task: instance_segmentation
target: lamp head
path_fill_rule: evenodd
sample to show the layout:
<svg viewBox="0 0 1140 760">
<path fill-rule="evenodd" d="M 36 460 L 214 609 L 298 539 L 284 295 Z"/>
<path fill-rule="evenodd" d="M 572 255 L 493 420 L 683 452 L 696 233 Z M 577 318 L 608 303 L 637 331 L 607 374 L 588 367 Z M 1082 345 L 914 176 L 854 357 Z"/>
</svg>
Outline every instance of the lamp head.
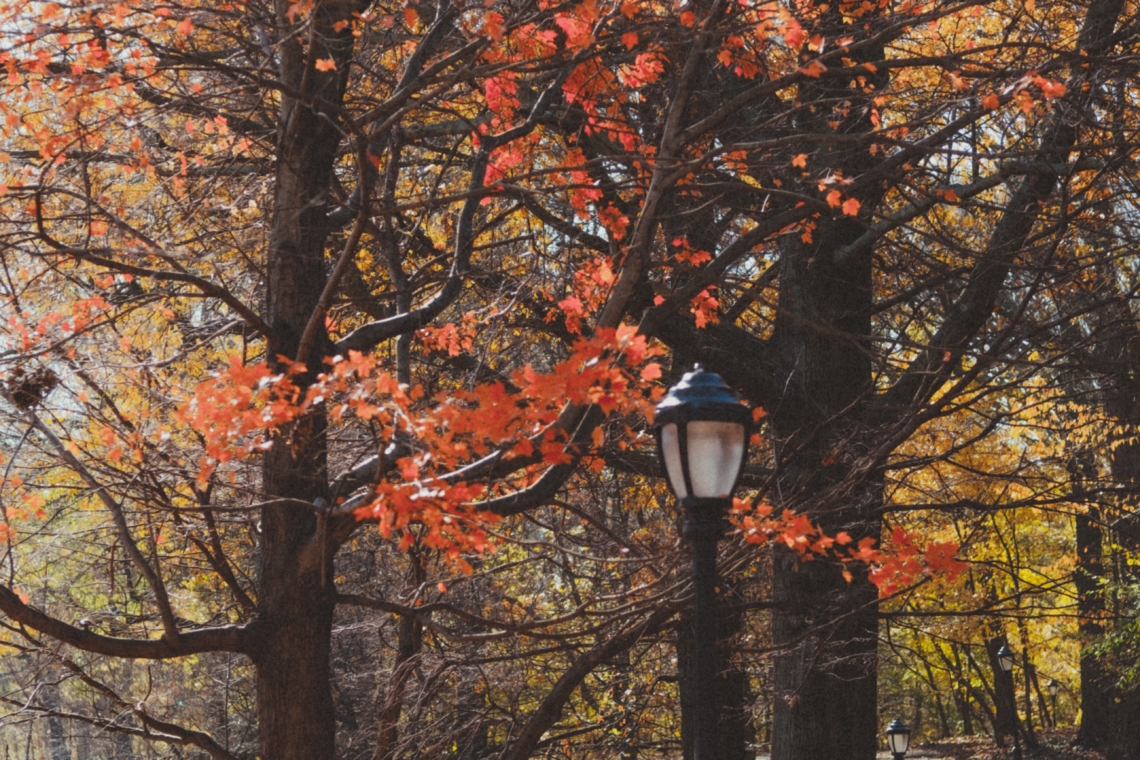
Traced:
<svg viewBox="0 0 1140 760">
<path fill-rule="evenodd" d="M 886 731 L 888 747 L 891 752 L 898 757 L 905 755 L 909 748 L 910 730 L 908 726 L 899 719 L 894 719 Z"/>
<path fill-rule="evenodd" d="M 1014 666 L 1015 656 L 1013 652 L 1007 645 L 1003 645 L 998 651 L 996 655 L 1000 667 L 1003 672 L 1010 672 Z"/>
<path fill-rule="evenodd" d="M 706 500 L 720 500 L 726 502 L 732 497 L 747 450 L 751 411 L 725 383 L 719 376 L 696 365 L 693 371 L 685 374 L 679 383 L 672 388 L 656 408 L 654 425 L 658 444 L 658 453 L 672 490 L 682 505 L 691 505 Z"/>
</svg>

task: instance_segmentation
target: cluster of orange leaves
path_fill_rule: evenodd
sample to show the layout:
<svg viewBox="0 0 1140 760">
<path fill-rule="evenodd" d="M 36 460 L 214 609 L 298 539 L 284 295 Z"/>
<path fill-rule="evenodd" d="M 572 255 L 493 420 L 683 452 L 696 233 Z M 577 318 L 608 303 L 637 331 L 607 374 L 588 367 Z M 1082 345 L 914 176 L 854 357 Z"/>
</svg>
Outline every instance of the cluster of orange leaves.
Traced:
<svg viewBox="0 0 1140 760">
<path fill-rule="evenodd" d="M 830 537 L 805 515 L 786 510 L 774 517 L 771 505 L 762 503 L 753 507 L 735 498 L 731 516 L 733 523 L 749 543 L 777 542 L 798 553 L 802 560 L 809 561 L 818 556 L 831 556 L 845 564 L 860 563 L 866 567 L 868 579 L 878 588 L 881 597 L 887 597 L 912 586 L 925 577 L 940 577 L 952 582 L 967 568 L 966 563 L 957 559 L 958 543 L 934 541 L 922 545 L 917 536 L 899 527 L 893 528 L 889 545 L 876 549 L 876 538 L 866 536 L 855 543 L 845 530 Z M 849 582 L 854 577 L 846 566 L 841 572 Z"/>
<path fill-rule="evenodd" d="M 589 317 L 602 307 L 610 288 L 616 279 L 610 258 L 596 257 L 583 263 L 574 274 L 573 283 L 570 294 L 557 304 L 558 310 L 552 310 L 546 314 L 546 322 L 554 321 L 560 312 L 564 316 L 567 330 L 573 334 L 581 334 L 581 320 Z"/>
<path fill-rule="evenodd" d="M 409 452 L 394 461 L 391 475 L 372 485 L 367 502 L 356 511 L 358 518 L 376 521 L 385 537 L 399 532 L 404 543 L 412 540 L 411 526 L 421 526 L 417 534 L 424 545 L 440 550 L 460 567 L 466 568 L 464 552 L 481 553 L 491 546 L 485 528 L 495 522 L 494 516 L 480 510 L 479 499 L 503 493 L 504 483 L 462 482 L 445 476 L 482 457 L 500 450 L 506 458 L 529 457 L 534 460 L 512 487 L 524 487 L 550 465 L 573 461 L 576 452 L 569 447 L 565 434 L 555 424 L 566 405 L 596 404 L 605 414 L 650 416 L 661 391 L 654 383 L 661 375 L 660 366 L 648 359 L 660 354 L 630 325 L 577 340 L 569 357 L 542 373 L 527 365 L 510 375 L 510 388 L 498 381 L 427 397 L 421 387 L 401 385 L 375 358 L 355 352 L 330 360 L 327 370 L 303 391 L 295 381 L 307 368 L 282 359 L 280 372 L 263 363 L 246 365 L 237 360 L 199 385 L 177 413 L 180 420 L 194 428 L 206 442 L 199 478 L 205 484 L 221 462 L 247 457 L 286 439 L 289 425 L 319 407 L 335 425 L 355 418 L 369 423 L 383 441 L 401 443 Z"/>
</svg>

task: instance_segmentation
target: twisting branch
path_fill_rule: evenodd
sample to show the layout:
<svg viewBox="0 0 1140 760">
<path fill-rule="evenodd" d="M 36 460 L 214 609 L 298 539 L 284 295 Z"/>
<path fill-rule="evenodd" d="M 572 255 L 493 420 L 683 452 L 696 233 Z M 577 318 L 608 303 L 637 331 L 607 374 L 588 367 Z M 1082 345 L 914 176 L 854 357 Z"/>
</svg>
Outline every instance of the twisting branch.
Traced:
<svg viewBox="0 0 1140 760">
<path fill-rule="evenodd" d="M 165 638 L 154 640 L 133 639 L 106 636 L 68 624 L 27 604 L 11 588 L 0 585 L 0 611 L 16 624 L 26 626 L 66 644 L 91 653 L 133 659 L 167 659 L 208 652 L 230 652 L 249 655 L 250 646 L 248 628 L 231 626 L 182 631 L 175 642 Z"/>
</svg>

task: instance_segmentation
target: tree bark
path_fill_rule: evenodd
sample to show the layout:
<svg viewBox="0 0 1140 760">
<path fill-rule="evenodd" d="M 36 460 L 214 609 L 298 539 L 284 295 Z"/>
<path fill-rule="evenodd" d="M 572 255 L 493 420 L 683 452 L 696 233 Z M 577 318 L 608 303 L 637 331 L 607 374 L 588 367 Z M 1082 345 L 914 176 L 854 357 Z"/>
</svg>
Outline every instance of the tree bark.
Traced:
<svg viewBox="0 0 1140 760">
<path fill-rule="evenodd" d="M 306 327 L 316 312 L 326 278 L 324 247 L 329 232 L 327 195 L 341 137 L 336 115 L 322 110 L 321 102 L 335 106 L 343 100 L 353 43 L 350 27 L 335 32 L 334 24 L 349 17 L 356 4 L 318 4 L 313 12 L 309 52 L 293 37 L 280 41 L 281 78 L 301 98 L 283 94 L 278 134 L 276 185 L 268 254 L 265 317 L 271 333 L 267 337 L 267 358 L 272 362 L 281 357 L 317 363 L 327 352 L 328 338 L 322 329 L 311 357 L 297 357 Z M 333 611 L 332 560 L 336 547 L 314 510 L 293 506 L 273 506 L 262 510 L 257 631 L 252 657 L 257 669 L 257 702 L 262 757 L 278 760 L 306 760 L 336 757 L 330 659 Z M 284 497 L 320 504 L 329 500 L 323 416 L 313 413 L 276 438 L 263 463 L 262 486 L 267 498 Z M 322 73 L 311 66 L 307 58 L 333 59 L 336 69 Z M 290 1 L 277 0 L 277 16 L 284 27 Z M 312 374 L 297 379 L 303 386 Z"/>
<path fill-rule="evenodd" d="M 1003 635 L 987 640 L 986 647 L 989 663 L 994 678 L 995 740 L 1001 745 L 1006 737 L 1012 738 L 1021 736 L 1021 724 L 1017 715 L 1013 679 L 1010 674 L 1002 671 L 996 654 L 1007 642 L 1007 638 Z"/>
<path fill-rule="evenodd" d="M 853 482 L 852 472 L 860 450 L 856 409 L 871 391 L 871 366 L 863 341 L 871 334 L 870 313 L 872 302 L 871 265 L 869 254 L 838 264 L 830 263 L 830 251 L 855 239 L 862 228 L 843 219 L 819 221 L 814 244 L 797 240 L 784 246 L 779 307 L 774 338 L 777 351 L 777 383 L 786 389 L 778 408 L 771 410 L 773 430 L 782 449 L 795 451 L 794 458 L 781 462 L 780 492 L 795 495 L 795 507 L 806 511 L 829 536 L 846 530 L 855 541 L 868 536 L 878 540 L 880 531 L 881 488 L 878 482 Z M 773 630 L 776 644 L 787 649 L 776 661 L 774 676 L 777 697 L 773 730 L 773 760 L 805 760 L 822 757 L 872 760 L 877 749 L 877 589 L 861 574 L 848 583 L 837 568 L 821 561 L 802 564 L 790 552 L 775 561 Z"/>
<path fill-rule="evenodd" d="M 1074 579 L 1078 598 L 1078 612 L 1079 630 L 1084 647 L 1080 657 L 1080 677 L 1081 721 L 1077 739 L 1083 746 L 1099 746 L 1110 733 L 1113 702 L 1109 677 L 1103 670 L 1098 656 L 1086 647 L 1099 641 L 1103 633 L 1104 603 L 1101 588 L 1103 574 L 1102 555 L 1102 539 L 1097 510 L 1091 510 L 1091 514 L 1076 516 L 1077 568 Z"/>
</svg>

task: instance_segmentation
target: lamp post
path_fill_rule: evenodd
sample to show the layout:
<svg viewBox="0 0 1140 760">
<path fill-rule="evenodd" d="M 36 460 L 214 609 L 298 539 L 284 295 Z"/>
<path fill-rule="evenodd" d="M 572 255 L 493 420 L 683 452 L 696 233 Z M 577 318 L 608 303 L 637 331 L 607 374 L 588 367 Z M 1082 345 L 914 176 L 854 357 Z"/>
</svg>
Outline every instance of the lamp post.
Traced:
<svg viewBox="0 0 1140 760">
<path fill-rule="evenodd" d="M 1020 744 L 1017 712 L 1012 671 L 1015 659 L 1015 655 L 1008 646 L 1003 644 L 996 656 L 1001 670 L 1008 679 L 1012 726 L 1010 727 L 1014 743 L 1014 760 L 1022 760 L 1022 753 Z"/>
<path fill-rule="evenodd" d="M 1055 679 L 1051 679 L 1047 686 L 1047 690 L 1051 697 L 1053 712 L 1052 711 L 1053 724 L 1055 728 L 1058 722 L 1057 705 L 1057 697 L 1061 689 L 1060 683 Z"/>
<path fill-rule="evenodd" d="M 894 760 L 902 760 L 909 748 L 910 730 L 908 726 L 899 719 L 895 719 L 889 726 L 886 731 L 887 742 L 889 751 L 892 753 Z"/>
<path fill-rule="evenodd" d="M 697 365 L 671 389 L 655 411 L 655 428 L 659 456 L 671 488 L 685 514 L 682 533 L 692 546 L 692 576 L 695 598 L 693 624 L 695 659 L 695 681 L 694 760 L 716 760 L 715 742 L 718 713 L 715 687 L 718 667 L 716 602 L 717 568 L 717 544 L 725 531 L 725 519 L 747 450 L 751 412 L 719 376 Z"/>
</svg>

